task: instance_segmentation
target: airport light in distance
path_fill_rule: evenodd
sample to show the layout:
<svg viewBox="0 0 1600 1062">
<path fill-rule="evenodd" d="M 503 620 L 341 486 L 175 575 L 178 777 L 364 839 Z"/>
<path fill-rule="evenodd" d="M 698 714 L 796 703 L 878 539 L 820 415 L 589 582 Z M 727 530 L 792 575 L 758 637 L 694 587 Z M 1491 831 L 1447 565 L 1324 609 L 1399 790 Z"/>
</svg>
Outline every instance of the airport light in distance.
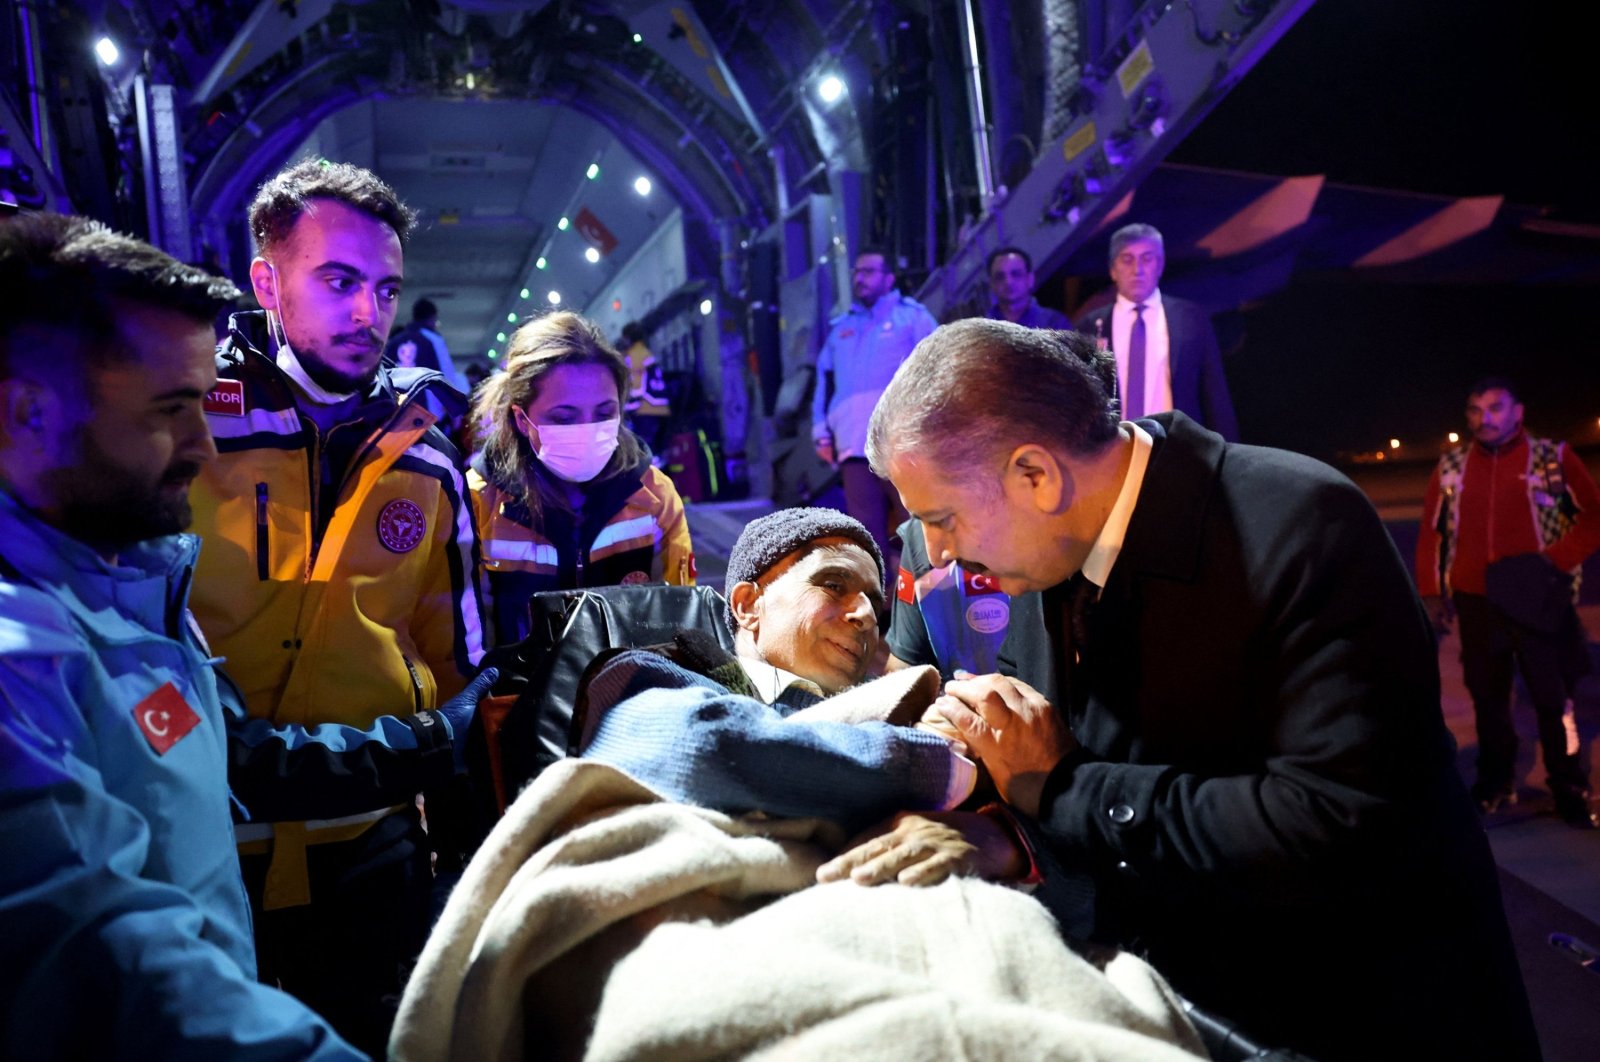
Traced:
<svg viewBox="0 0 1600 1062">
<path fill-rule="evenodd" d="M 108 37 L 103 36 L 94 44 L 94 50 L 97 56 L 104 65 L 111 66 L 117 62 L 120 55 L 117 45 Z"/>
<path fill-rule="evenodd" d="M 553 290 L 548 293 L 547 298 L 550 304 L 554 306 L 561 304 L 561 294 L 557 291 Z"/>
<path fill-rule="evenodd" d="M 713 307 L 713 301 L 708 298 L 701 301 L 699 308 L 703 316 L 711 314 Z"/>
<path fill-rule="evenodd" d="M 584 251 L 584 256 L 589 263 L 598 263 L 600 259 L 600 254 L 597 248 L 593 247 L 589 247 Z"/>
<path fill-rule="evenodd" d="M 648 177 L 640 176 L 634 181 L 634 188 L 637 193 L 642 196 L 648 196 L 651 192 L 652 188 L 652 184 Z"/>
</svg>

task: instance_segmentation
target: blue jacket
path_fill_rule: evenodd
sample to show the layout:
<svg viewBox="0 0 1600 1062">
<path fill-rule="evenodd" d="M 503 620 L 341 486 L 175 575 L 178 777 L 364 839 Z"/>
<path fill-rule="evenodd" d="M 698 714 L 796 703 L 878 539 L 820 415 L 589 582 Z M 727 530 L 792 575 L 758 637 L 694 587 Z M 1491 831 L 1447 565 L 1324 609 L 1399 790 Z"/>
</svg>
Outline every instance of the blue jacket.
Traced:
<svg viewBox="0 0 1600 1062">
<path fill-rule="evenodd" d="M 933 734 L 884 722 L 794 722 L 785 708 L 740 695 L 647 649 L 621 652 L 601 667 L 581 695 L 597 723 L 581 757 L 613 765 L 665 798 L 738 815 L 756 810 L 780 818 L 816 816 L 838 822 L 853 832 L 903 809 L 951 809 L 971 791 L 973 775 L 944 739 Z"/>
<path fill-rule="evenodd" d="M 817 376 L 813 398 L 813 441 L 832 439 L 836 460 L 865 456 L 866 433 L 872 410 L 897 369 L 921 340 L 934 331 L 938 324 L 920 302 L 891 290 L 868 308 L 857 302 L 831 322 L 831 329 L 816 361 Z"/>
<path fill-rule="evenodd" d="M 171 536 L 131 546 L 110 564 L 85 545 L 50 528 L 0 491 L 0 800 L 0 1058 L 324 1059 L 362 1057 L 307 1008 L 283 993 L 257 983 L 248 905 L 235 854 L 227 777 L 228 735 L 212 661 L 195 635 L 186 600 L 198 543 L 192 536 Z"/>
<path fill-rule="evenodd" d="M 1072 324 L 1067 315 L 1055 309 L 1042 306 L 1036 298 L 1031 298 L 1028 307 L 1015 323 L 1030 328 L 1039 329 L 1072 330 Z M 990 319 L 1005 320 L 998 304 L 992 304 L 987 315 Z"/>
</svg>

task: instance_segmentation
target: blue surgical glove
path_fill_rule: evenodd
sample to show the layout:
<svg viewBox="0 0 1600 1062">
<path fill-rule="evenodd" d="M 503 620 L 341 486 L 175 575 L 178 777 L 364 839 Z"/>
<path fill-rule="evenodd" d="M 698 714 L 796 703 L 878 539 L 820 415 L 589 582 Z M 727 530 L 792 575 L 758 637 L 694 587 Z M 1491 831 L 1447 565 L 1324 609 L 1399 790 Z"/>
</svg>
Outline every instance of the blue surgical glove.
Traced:
<svg viewBox="0 0 1600 1062">
<path fill-rule="evenodd" d="M 461 692 L 440 706 L 436 711 L 445 723 L 451 738 L 457 772 L 465 770 L 465 750 L 467 733 L 480 699 L 488 694 L 499 675 L 498 668 L 486 667 Z"/>
</svg>

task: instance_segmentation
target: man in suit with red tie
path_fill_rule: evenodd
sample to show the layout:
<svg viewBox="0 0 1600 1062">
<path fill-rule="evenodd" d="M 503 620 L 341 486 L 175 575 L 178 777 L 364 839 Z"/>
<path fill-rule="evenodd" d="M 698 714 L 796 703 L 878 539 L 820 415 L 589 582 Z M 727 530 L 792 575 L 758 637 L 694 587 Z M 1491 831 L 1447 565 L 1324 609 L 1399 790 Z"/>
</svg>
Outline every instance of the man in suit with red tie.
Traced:
<svg viewBox="0 0 1600 1062">
<path fill-rule="evenodd" d="M 1091 313 L 1079 329 L 1094 336 L 1115 353 L 1123 418 L 1130 420 L 1176 408 L 1233 442 L 1239 440 L 1238 427 L 1210 317 L 1201 305 L 1162 294 L 1158 286 L 1164 267 L 1164 245 L 1161 233 L 1152 226 L 1134 223 L 1117 230 L 1110 240 L 1110 275 L 1118 292 L 1114 304 Z"/>
</svg>

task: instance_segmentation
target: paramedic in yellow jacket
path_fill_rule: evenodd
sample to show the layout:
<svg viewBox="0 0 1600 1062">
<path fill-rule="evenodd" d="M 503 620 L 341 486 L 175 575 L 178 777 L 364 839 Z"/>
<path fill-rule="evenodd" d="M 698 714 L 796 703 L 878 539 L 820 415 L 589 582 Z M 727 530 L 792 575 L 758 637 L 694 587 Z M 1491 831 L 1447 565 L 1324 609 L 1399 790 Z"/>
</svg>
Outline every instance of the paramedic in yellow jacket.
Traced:
<svg viewBox="0 0 1600 1062">
<path fill-rule="evenodd" d="M 527 635 L 529 597 L 538 591 L 591 586 L 650 583 L 694 584 L 694 560 L 683 503 L 670 479 L 650 463 L 648 451 L 621 420 L 628 379 L 628 365 L 591 323 L 576 314 L 560 311 L 526 324 L 511 337 L 504 371 L 485 382 L 475 402 L 473 422 L 484 427 L 483 450 L 468 473 L 478 523 L 497 644 L 515 643 Z"/>
<path fill-rule="evenodd" d="M 376 713 L 432 709 L 461 689 L 482 656 L 474 529 L 457 452 L 439 430 L 424 399 L 462 402 L 435 371 L 379 364 L 401 293 L 402 246 L 414 216 L 378 177 L 355 166 L 312 161 L 289 168 L 264 184 L 249 212 L 259 256 L 250 264 L 253 289 L 265 312 L 236 314 L 217 356 L 218 383 L 204 403 L 219 455 L 193 486 L 194 530 L 205 539 L 193 592 L 193 610 L 216 655 L 224 657 L 250 714 L 280 723 L 369 725 Z M 254 906 L 261 973 L 311 1004 L 359 1046 L 381 1050 L 392 1014 L 382 997 L 396 994 L 426 932 L 431 881 L 429 849 L 414 800 L 363 816 L 238 827 L 244 873 Z M 298 793 L 315 815 L 316 793 Z"/>
</svg>

